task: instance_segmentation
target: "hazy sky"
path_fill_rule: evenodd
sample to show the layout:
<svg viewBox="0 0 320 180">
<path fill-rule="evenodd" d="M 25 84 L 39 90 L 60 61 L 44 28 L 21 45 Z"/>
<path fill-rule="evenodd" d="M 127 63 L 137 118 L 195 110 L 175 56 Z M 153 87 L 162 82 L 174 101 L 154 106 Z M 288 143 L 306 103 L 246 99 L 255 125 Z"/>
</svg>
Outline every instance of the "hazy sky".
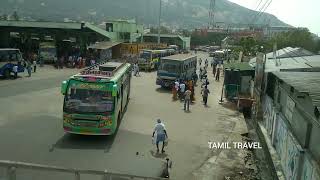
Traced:
<svg viewBox="0 0 320 180">
<path fill-rule="evenodd" d="M 312 32 L 316 34 L 320 35 L 320 0 L 273 0 L 266 12 L 270 13 L 276 16 L 281 20 L 287 23 L 296 27 L 307 27 Z M 259 4 L 260 0 L 228 0 L 241 5 L 251 9 L 256 9 L 257 5 Z M 262 0 L 260 7 L 264 4 L 267 0 Z"/>
</svg>

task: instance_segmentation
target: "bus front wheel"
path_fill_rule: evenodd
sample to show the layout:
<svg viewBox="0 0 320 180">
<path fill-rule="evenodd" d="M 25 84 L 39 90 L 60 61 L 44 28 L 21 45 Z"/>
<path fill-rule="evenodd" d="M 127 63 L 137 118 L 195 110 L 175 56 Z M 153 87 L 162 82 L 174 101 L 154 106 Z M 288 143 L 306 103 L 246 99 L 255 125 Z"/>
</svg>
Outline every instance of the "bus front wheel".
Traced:
<svg viewBox="0 0 320 180">
<path fill-rule="evenodd" d="M 11 70 L 7 69 L 4 71 L 4 77 L 6 78 L 10 78 L 10 71 Z"/>
</svg>

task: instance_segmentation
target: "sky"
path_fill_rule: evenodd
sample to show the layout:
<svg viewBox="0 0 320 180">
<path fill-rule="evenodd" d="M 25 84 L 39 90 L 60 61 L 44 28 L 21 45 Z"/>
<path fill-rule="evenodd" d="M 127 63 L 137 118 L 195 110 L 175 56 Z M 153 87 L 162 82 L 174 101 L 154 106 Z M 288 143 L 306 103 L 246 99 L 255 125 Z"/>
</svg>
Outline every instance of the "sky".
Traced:
<svg viewBox="0 0 320 180">
<path fill-rule="evenodd" d="M 267 12 L 276 16 L 281 20 L 290 25 L 297 27 L 306 27 L 313 33 L 320 35 L 320 8 L 319 10 L 320 4 L 320 0 L 273 0 L 272 2 L 266 11 Z M 255 10 L 261 0 L 228 0 L 230 1 L 251 9 Z M 260 7 L 262 7 L 264 3 L 269 0 L 262 0 Z"/>
</svg>

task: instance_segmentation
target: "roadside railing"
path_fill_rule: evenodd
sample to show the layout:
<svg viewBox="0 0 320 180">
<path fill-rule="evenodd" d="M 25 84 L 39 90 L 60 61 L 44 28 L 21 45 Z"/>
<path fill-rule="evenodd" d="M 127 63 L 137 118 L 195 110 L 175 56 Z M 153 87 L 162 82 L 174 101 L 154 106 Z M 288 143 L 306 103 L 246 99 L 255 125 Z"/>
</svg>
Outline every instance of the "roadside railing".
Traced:
<svg viewBox="0 0 320 180">
<path fill-rule="evenodd" d="M 101 176 L 101 180 L 114 180 L 117 178 L 124 178 L 132 180 L 165 180 L 165 178 L 151 177 L 140 176 L 125 174 L 108 172 L 107 170 L 103 171 L 93 170 L 84 170 L 72 168 L 69 168 L 53 166 L 44 165 L 29 163 L 21 162 L 17 162 L 4 160 L 0 160 L 0 167 L 5 167 L 6 169 L 6 177 L 4 177 L 8 180 L 17 180 L 17 170 L 20 169 L 25 169 L 41 171 L 47 171 L 65 173 L 69 173 L 74 175 L 74 180 L 81 180 L 81 175 L 94 175 Z"/>
</svg>

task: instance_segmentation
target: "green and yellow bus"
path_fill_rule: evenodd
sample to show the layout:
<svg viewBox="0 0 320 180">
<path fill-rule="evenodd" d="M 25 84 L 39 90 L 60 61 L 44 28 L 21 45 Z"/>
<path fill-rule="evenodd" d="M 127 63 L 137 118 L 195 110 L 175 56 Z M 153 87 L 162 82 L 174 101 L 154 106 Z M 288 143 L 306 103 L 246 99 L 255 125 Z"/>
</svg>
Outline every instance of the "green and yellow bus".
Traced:
<svg viewBox="0 0 320 180">
<path fill-rule="evenodd" d="M 115 133 L 129 101 L 130 93 L 131 71 L 131 65 L 127 63 L 106 62 L 106 63 L 97 64 L 86 69 L 75 75 L 70 77 L 70 79 L 62 82 L 61 92 L 64 96 L 63 111 L 63 128 L 66 133 L 90 135 L 111 135 Z"/>
<path fill-rule="evenodd" d="M 158 68 L 159 63 L 161 58 L 175 54 L 175 50 L 173 49 L 167 49 L 155 50 L 151 50 L 143 49 L 145 50 L 141 50 L 139 54 L 138 64 L 140 68 L 146 71 L 150 71 Z"/>
</svg>

